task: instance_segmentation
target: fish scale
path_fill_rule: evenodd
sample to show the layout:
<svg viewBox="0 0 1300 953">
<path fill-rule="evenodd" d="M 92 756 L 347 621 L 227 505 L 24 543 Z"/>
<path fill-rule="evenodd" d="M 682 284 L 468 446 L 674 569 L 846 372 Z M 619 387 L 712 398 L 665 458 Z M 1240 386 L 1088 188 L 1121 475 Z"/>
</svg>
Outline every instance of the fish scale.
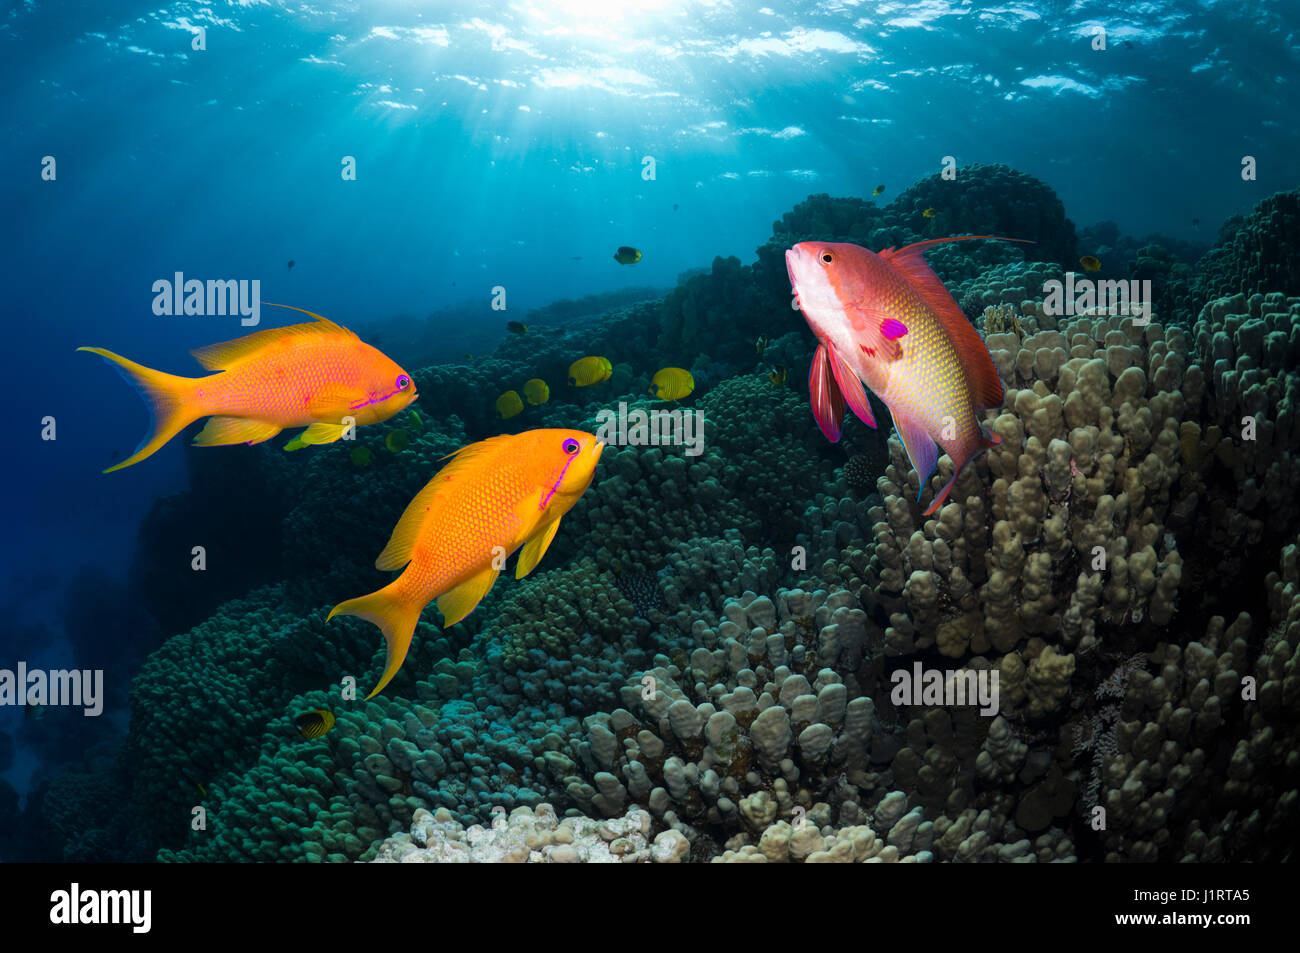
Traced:
<svg viewBox="0 0 1300 953">
<path fill-rule="evenodd" d="M 323 342 L 300 350 L 290 358 L 274 356 L 263 363 L 250 362 L 235 366 L 195 388 L 195 397 L 208 414 L 239 416 L 254 414 L 285 427 L 302 426 L 315 421 L 307 406 L 311 397 L 327 385 L 354 389 L 358 398 L 374 397 L 366 386 L 364 376 L 356 369 L 351 349 L 343 343 Z M 354 409 L 349 406 L 338 408 L 344 411 Z"/>
<path fill-rule="evenodd" d="M 508 468 L 509 461 L 501 461 L 499 451 L 484 481 L 463 480 L 440 496 L 440 505 L 432 509 L 422 528 L 409 569 L 411 576 L 408 591 L 413 596 L 422 595 L 425 603 L 460 582 L 491 561 L 494 547 L 502 540 L 514 541 L 521 527 L 514 508 L 505 501 L 523 500 L 530 490 L 517 473 Z"/>
<path fill-rule="evenodd" d="M 931 314 L 920 296 L 887 266 L 881 263 L 879 280 L 892 286 L 883 309 L 899 316 L 909 330 L 904 339 L 903 356 L 891 369 L 888 385 L 878 396 L 892 409 L 898 407 L 910 415 L 925 422 L 931 433 L 943 433 L 946 416 L 955 423 L 955 440 L 941 439 L 937 441 L 951 457 L 972 444 L 978 436 L 970 390 L 959 356 L 951 340 Z"/>
</svg>

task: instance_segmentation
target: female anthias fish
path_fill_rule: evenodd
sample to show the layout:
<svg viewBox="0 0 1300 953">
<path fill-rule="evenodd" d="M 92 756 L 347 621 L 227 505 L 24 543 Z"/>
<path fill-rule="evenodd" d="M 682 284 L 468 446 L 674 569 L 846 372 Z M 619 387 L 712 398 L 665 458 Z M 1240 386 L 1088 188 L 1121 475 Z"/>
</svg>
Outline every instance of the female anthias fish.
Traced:
<svg viewBox="0 0 1300 953">
<path fill-rule="evenodd" d="M 878 253 L 849 243 L 803 242 L 786 251 L 787 268 L 800 308 L 818 340 L 809 376 L 812 410 L 820 428 L 831 442 L 839 441 L 845 404 L 870 427 L 877 427 L 863 385 L 870 389 L 889 408 L 896 429 L 921 483 L 918 501 L 936 467 L 940 447 L 953 460 L 955 471 L 924 512 L 927 516 L 937 510 L 949 494 L 960 472 L 971 459 L 1001 441 L 976 418 L 979 412 L 1003 403 L 1003 386 L 985 343 L 922 256 L 925 250 L 940 243 L 995 236 L 964 236 L 924 241 Z"/>
<path fill-rule="evenodd" d="M 381 691 L 401 668 L 423 608 L 434 598 L 448 627 L 468 616 L 492 587 L 508 555 L 523 547 L 516 565 L 516 578 L 522 578 L 535 569 L 554 537 L 561 519 L 589 487 L 604 445 L 588 432 L 558 429 L 542 429 L 495 437 L 461 448 L 410 502 L 375 564 L 379 570 L 405 570 L 389 584 L 373 593 L 340 603 L 328 615 L 354 615 L 379 626 L 386 640 L 386 667 L 369 698 Z"/>
<path fill-rule="evenodd" d="M 412 378 L 395 362 L 342 326 L 305 311 L 316 321 L 261 331 L 230 341 L 211 345 L 191 352 L 204 368 L 221 373 L 199 378 L 182 377 L 147 368 L 109 351 L 92 347 L 77 348 L 105 357 L 138 390 L 152 414 L 152 428 L 131 456 L 103 472 L 111 472 L 133 465 L 153 454 L 188 424 L 203 417 L 210 418 L 192 442 L 197 446 L 262 443 L 287 428 L 306 427 L 284 449 L 338 441 L 349 424 L 362 425 L 384 421 L 409 405 L 418 396 Z"/>
</svg>

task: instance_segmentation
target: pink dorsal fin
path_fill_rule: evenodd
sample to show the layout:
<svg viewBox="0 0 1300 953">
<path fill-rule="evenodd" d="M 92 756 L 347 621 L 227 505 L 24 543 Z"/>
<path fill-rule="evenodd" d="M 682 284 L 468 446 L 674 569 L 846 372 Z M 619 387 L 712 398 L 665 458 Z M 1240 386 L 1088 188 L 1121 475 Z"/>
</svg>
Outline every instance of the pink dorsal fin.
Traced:
<svg viewBox="0 0 1300 953">
<path fill-rule="evenodd" d="M 941 281 L 923 257 L 923 252 L 937 245 L 950 242 L 979 239 L 1033 243 L 1025 240 L 983 235 L 971 235 L 928 240 L 911 244 L 898 249 L 890 248 L 879 253 L 879 258 L 888 263 L 917 290 L 952 339 L 971 385 L 976 409 L 1000 406 L 1004 397 L 1003 386 L 984 341 L 960 309 Z"/>
</svg>

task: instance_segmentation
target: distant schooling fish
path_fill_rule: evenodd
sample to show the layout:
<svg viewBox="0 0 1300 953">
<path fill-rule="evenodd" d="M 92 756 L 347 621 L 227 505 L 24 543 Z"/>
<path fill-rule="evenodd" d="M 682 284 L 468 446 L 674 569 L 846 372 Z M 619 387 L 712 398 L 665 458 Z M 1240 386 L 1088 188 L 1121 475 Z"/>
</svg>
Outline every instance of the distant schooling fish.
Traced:
<svg viewBox="0 0 1300 953">
<path fill-rule="evenodd" d="M 925 511 L 926 516 L 941 506 L 968 460 L 1001 441 L 978 422 L 977 412 L 1003 403 L 1004 390 L 986 345 L 922 256 L 925 250 L 941 243 L 995 236 L 965 236 L 924 241 L 878 253 L 850 243 L 801 242 L 786 252 L 788 272 L 802 310 L 818 341 L 809 376 L 813 412 L 819 426 L 830 441 L 839 441 L 845 403 L 870 427 L 876 426 L 863 386 L 863 382 L 890 408 L 894 424 L 920 480 L 921 494 L 935 469 L 940 446 L 956 464 L 954 474 Z"/>
<path fill-rule="evenodd" d="M 615 260 L 621 264 L 634 264 L 642 260 L 642 252 L 633 247 L 627 246 L 620 246 L 614 256 Z"/>
<path fill-rule="evenodd" d="M 509 321 L 507 324 L 507 330 L 512 333 L 521 335 L 528 333 L 528 326 L 522 322 L 514 321 Z"/>
<path fill-rule="evenodd" d="M 1100 270 L 1102 266 L 1100 261 L 1096 256 L 1087 255 L 1080 258 L 1079 263 L 1087 272 L 1096 272 Z"/>
<path fill-rule="evenodd" d="M 592 434 L 573 430 L 541 429 L 491 438 L 459 449 L 408 505 L 375 565 L 382 571 L 405 569 L 394 581 L 374 593 L 340 603 L 328 615 L 354 615 L 376 624 L 384 634 L 387 649 L 385 671 L 367 699 L 381 691 L 401 668 L 423 608 L 435 597 L 447 627 L 467 617 L 493 586 L 505 557 L 524 547 L 516 564 L 515 578 L 527 576 L 540 561 L 554 537 L 561 519 L 588 488 L 604 446 Z"/>
<path fill-rule="evenodd" d="M 935 209 L 932 207 L 928 207 L 921 212 L 923 217 L 928 219 L 933 217 L 935 213 Z"/>
<path fill-rule="evenodd" d="M 151 412 L 152 429 L 129 458 L 103 471 L 107 473 L 126 468 L 152 455 L 188 424 L 203 417 L 210 418 L 192 442 L 198 447 L 266 442 L 286 428 L 305 427 L 284 449 L 337 441 L 345 431 L 344 417 L 353 417 L 357 426 L 382 422 L 407 407 L 417 396 L 413 380 L 398 364 L 339 324 L 302 309 L 289 308 L 314 317 L 314 322 L 256 332 L 241 338 L 200 348 L 190 352 L 204 368 L 221 373 L 195 379 L 158 372 L 101 348 L 82 347 L 77 350 L 95 353 L 116 365 L 123 377 L 137 389 Z"/>
<path fill-rule="evenodd" d="M 873 197 L 881 195 L 885 190 L 886 186 L 884 184 L 880 184 L 875 187 L 871 193 Z"/>
</svg>

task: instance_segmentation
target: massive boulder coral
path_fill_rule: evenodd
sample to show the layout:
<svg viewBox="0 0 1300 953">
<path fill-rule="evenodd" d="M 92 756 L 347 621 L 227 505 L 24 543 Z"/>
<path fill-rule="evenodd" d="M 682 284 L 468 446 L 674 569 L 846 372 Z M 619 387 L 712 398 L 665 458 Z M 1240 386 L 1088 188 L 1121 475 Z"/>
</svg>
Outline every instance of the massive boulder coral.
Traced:
<svg viewBox="0 0 1300 953">
<path fill-rule="evenodd" d="M 331 637 L 325 628 L 324 616 L 305 617 L 281 607 L 281 588 L 272 587 L 227 604 L 193 631 L 173 638 L 149 657 L 131 688 L 132 719 L 127 750 L 128 775 L 132 780 L 130 803 L 143 845 L 176 846 L 187 834 L 191 809 L 216 777 L 245 767 L 254 756 L 248 745 L 230 745 L 229 738 L 259 737 L 299 691 L 335 681 L 341 672 L 363 677 L 371 667 L 376 645 Z"/>
<path fill-rule="evenodd" d="M 1204 406 L 1198 420 L 1185 422 L 1181 435 L 1185 455 L 1192 459 L 1197 477 L 1186 520 L 1198 524 L 1197 541 L 1208 559 L 1200 565 L 1214 565 L 1226 558 L 1240 565 L 1244 555 L 1241 543 L 1256 547 L 1266 538 L 1280 545 L 1280 536 L 1300 515 L 1300 378 L 1293 372 L 1300 352 L 1300 298 L 1275 293 L 1220 298 L 1205 305 L 1192 331 L 1200 367 Z M 1226 501 L 1229 505 L 1210 505 L 1212 501 Z"/>
<path fill-rule="evenodd" d="M 1300 295 L 1300 189 L 1275 194 L 1259 202 L 1248 215 L 1234 217 L 1224 224 L 1214 245 L 1189 269 L 1171 269 L 1162 295 L 1158 300 L 1158 308 L 1173 320 L 1190 325 L 1206 302 L 1219 297 L 1273 291 L 1288 295 Z"/>
<path fill-rule="evenodd" d="M 940 172 L 924 178 L 906 189 L 887 210 L 899 223 L 915 231 L 923 239 L 956 235 L 996 235 L 1025 240 L 1034 244 L 1019 246 L 1013 258 L 996 258 L 998 262 L 1021 258 L 1072 265 L 1078 255 L 1075 225 L 1066 217 L 1063 204 L 1051 186 L 1034 177 L 1001 164 L 972 164 L 957 167 L 954 178 L 945 178 Z M 1002 255 L 1007 249 L 987 243 L 977 254 Z M 937 249 L 935 261 L 960 252 L 950 251 L 940 255 Z M 921 214 L 928 208 L 934 211 L 929 219 Z"/>
<path fill-rule="evenodd" d="M 1296 649 L 1300 644 L 1300 544 L 1299 539 L 1282 549 L 1279 570 L 1267 576 L 1268 628 L 1260 640 L 1253 617 L 1243 612 L 1230 622 L 1220 615 L 1210 619 L 1202 636 L 1184 645 L 1165 641 L 1097 688 L 1097 697 L 1108 699 L 1109 711 L 1093 709 L 1076 728 L 1075 752 L 1086 752 L 1087 816 L 1104 822 L 1086 826 L 1106 860 L 1168 861 L 1289 860 L 1300 823 L 1300 760 L 1296 725 L 1300 723 L 1300 683 L 1295 676 Z"/>
</svg>

